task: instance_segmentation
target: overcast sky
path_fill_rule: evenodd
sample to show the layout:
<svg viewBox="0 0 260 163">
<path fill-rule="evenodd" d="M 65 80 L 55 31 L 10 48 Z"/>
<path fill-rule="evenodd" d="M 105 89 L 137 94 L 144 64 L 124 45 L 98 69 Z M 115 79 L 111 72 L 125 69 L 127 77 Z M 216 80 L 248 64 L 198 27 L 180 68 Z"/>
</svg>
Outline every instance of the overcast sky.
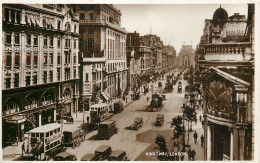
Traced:
<svg viewBox="0 0 260 163">
<path fill-rule="evenodd" d="M 191 44 L 191 40 L 194 50 L 199 41 L 202 34 L 203 34 L 204 22 L 205 19 L 212 19 L 215 11 L 220 5 L 212 4 L 208 5 L 202 4 L 195 4 L 189 5 L 183 4 L 179 5 L 175 4 L 135 4 L 115 4 L 114 6 L 122 12 L 121 20 L 121 24 L 128 32 L 132 32 L 136 31 L 142 35 L 150 33 L 150 26 L 152 33 L 158 35 L 164 43 L 169 44 L 173 45 L 178 53 L 183 43 L 187 44 Z M 239 13 L 242 15 L 246 15 L 247 19 L 247 4 L 235 4 L 229 5 L 224 3 L 221 7 L 227 11 L 229 17 L 235 13 Z"/>
</svg>

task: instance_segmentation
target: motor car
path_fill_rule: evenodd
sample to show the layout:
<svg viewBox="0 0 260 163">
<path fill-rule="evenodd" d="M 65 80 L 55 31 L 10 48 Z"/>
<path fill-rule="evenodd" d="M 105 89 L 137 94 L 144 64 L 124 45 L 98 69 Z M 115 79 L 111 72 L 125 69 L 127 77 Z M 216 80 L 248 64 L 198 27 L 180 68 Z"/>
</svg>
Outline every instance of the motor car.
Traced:
<svg viewBox="0 0 260 163">
<path fill-rule="evenodd" d="M 162 126 L 164 122 L 164 115 L 162 114 L 157 114 L 156 119 L 154 123 L 155 126 Z"/>
<path fill-rule="evenodd" d="M 161 96 L 162 100 L 166 100 L 166 95 L 164 94 L 159 95 Z"/>
<path fill-rule="evenodd" d="M 101 159 L 98 157 L 94 154 L 85 154 L 81 159 L 81 161 L 98 161 Z"/>
<path fill-rule="evenodd" d="M 117 133 L 118 129 L 115 124 L 115 121 L 111 120 L 106 120 L 108 121 L 105 121 L 99 124 L 97 137 L 99 138 L 97 139 L 110 139 L 110 137 Z"/>
<path fill-rule="evenodd" d="M 126 152 L 122 150 L 116 150 L 112 152 L 108 158 L 108 161 L 127 161 L 128 159 L 126 155 Z"/>
<path fill-rule="evenodd" d="M 67 152 L 62 152 L 58 154 L 54 157 L 54 161 L 76 161 L 77 160 L 76 156 L 71 154 Z"/>
<path fill-rule="evenodd" d="M 131 126 L 132 131 L 133 130 L 137 130 L 142 127 L 143 123 L 143 118 L 141 117 L 136 117 L 133 124 Z"/>
<path fill-rule="evenodd" d="M 108 158 L 112 152 L 112 150 L 111 146 L 107 145 L 102 145 L 100 146 L 95 150 L 95 154 L 98 159 L 100 160 L 104 160 L 108 159 Z"/>
</svg>

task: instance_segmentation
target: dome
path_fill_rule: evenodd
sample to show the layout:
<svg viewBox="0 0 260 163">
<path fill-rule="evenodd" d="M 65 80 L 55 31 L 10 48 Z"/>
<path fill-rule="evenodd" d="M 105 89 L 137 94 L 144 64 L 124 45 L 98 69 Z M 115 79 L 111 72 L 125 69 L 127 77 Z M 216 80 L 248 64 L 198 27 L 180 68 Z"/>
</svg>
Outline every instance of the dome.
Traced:
<svg viewBox="0 0 260 163">
<path fill-rule="evenodd" d="M 220 7 L 221 8 L 218 8 L 215 12 L 213 16 L 213 21 L 216 22 L 219 20 L 224 20 L 228 18 L 228 14 L 226 10 Z"/>
</svg>

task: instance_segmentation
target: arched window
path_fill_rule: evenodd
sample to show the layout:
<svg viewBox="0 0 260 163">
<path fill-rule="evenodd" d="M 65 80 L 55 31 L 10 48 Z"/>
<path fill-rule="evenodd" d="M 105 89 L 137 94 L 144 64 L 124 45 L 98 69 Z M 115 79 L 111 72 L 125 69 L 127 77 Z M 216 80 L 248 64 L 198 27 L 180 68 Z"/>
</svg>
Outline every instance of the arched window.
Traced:
<svg viewBox="0 0 260 163">
<path fill-rule="evenodd" d="M 46 91 L 43 95 L 41 99 L 41 104 L 44 105 L 53 104 L 54 103 L 54 99 L 50 92 L 48 91 Z"/>
<path fill-rule="evenodd" d="M 32 109 L 38 107 L 38 101 L 36 97 L 32 94 L 30 94 L 26 99 L 25 104 L 24 110 L 25 108 L 25 110 L 28 109 Z"/>
<path fill-rule="evenodd" d="M 68 21 L 65 25 L 65 29 L 66 31 L 70 31 L 70 23 Z"/>
<path fill-rule="evenodd" d="M 20 107 L 17 102 L 14 98 L 10 98 L 4 103 L 2 111 L 3 116 L 15 113 L 15 112 L 19 112 L 20 111 Z"/>
<path fill-rule="evenodd" d="M 66 99 L 71 98 L 71 92 L 69 88 L 66 88 L 64 92 L 64 98 Z"/>
</svg>

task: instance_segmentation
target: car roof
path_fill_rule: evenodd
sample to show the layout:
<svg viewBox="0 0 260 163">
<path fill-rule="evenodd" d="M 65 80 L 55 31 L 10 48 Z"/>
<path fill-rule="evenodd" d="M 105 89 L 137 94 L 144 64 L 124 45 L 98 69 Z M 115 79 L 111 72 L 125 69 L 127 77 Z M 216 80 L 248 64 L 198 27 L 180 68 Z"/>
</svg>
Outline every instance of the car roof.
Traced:
<svg viewBox="0 0 260 163">
<path fill-rule="evenodd" d="M 67 157 L 71 155 L 73 155 L 67 152 L 62 152 L 58 154 L 54 157 Z"/>
<path fill-rule="evenodd" d="M 135 120 L 143 120 L 143 118 L 141 117 L 136 117 Z"/>
<path fill-rule="evenodd" d="M 112 148 L 108 145 L 102 145 L 98 147 L 95 151 L 96 152 L 103 152 L 109 148 Z"/>
<path fill-rule="evenodd" d="M 155 117 L 159 118 L 163 118 L 165 116 L 162 114 L 157 114 L 157 116 Z"/>
<path fill-rule="evenodd" d="M 120 150 L 116 150 L 114 151 L 109 155 L 112 157 L 117 157 L 121 155 L 121 154 L 125 152 L 126 151 Z"/>
<path fill-rule="evenodd" d="M 95 156 L 95 154 L 85 154 L 81 159 L 81 161 L 88 161 L 94 158 Z"/>
<path fill-rule="evenodd" d="M 113 120 L 108 120 L 100 123 L 101 124 L 108 124 L 108 125 L 116 122 Z"/>
</svg>

